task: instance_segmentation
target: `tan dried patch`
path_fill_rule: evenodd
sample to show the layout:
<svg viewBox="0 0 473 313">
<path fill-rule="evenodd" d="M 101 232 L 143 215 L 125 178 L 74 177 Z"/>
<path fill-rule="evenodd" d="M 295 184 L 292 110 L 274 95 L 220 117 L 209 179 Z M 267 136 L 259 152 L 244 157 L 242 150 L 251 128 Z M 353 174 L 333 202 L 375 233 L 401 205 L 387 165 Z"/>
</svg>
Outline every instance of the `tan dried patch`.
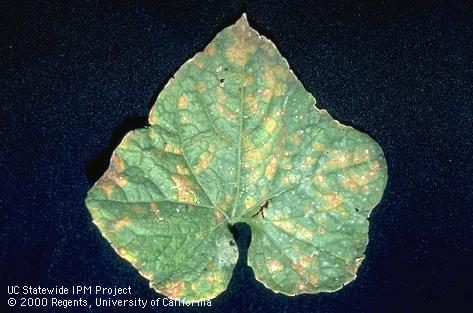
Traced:
<svg viewBox="0 0 473 313">
<path fill-rule="evenodd" d="M 172 175 L 171 177 L 175 184 L 177 188 L 178 192 L 178 200 L 184 202 L 189 202 L 193 203 L 196 199 L 195 194 L 196 189 L 195 188 L 187 177 L 179 175 Z"/>
<path fill-rule="evenodd" d="M 222 103 L 218 102 L 216 104 L 215 102 L 215 107 L 219 114 L 221 116 L 225 118 L 231 119 L 235 119 L 237 116 L 238 115 L 234 112 L 226 108 Z"/>
<path fill-rule="evenodd" d="M 316 159 L 314 157 L 310 156 L 309 156 L 304 160 L 304 164 L 307 166 L 311 166 L 315 164 L 316 163 Z"/>
<path fill-rule="evenodd" d="M 163 293 L 171 298 L 180 298 L 181 295 L 185 288 L 185 283 L 182 281 L 179 281 L 175 282 L 170 282 L 166 284 L 162 291 L 163 291 Z"/>
<path fill-rule="evenodd" d="M 124 187 L 127 183 L 127 182 L 126 178 L 122 177 L 117 177 L 117 174 L 114 168 L 112 166 L 106 173 L 97 183 L 97 187 L 101 189 L 107 196 L 109 198 L 110 198 L 116 186 Z"/>
<path fill-rule="evenodd" d="M 334 192 L 329 194 L 329 208 L 333 208 L 338 207 L 341 203 L 342 205 L 343 200 L 341 196 L 336 192 Z"/>
<path fill-rule="evenodd" d="M 195 59 L 194 62 L 195 65 L 201 69 L 204 67 L 204 64 L 202 60 L 200 59 Z"/>
<path fill-rule="evenodd" d="M 314 182 L 319 185 L 325 187 L 327 186 L 327 184 L 324 176 L 319 174 L 314 176 Z"/>
<path fill-rule="evenodd" d="M 270 89 L 274 85 L 276 81 L 275 77 L 274 72 L 273 70 L 268 68 L 269 67 L 265 67 L 264 70 L 264 82 L 266 87 L 267 85 Z"/>
<path fill-rule="evenodd" d="M 308 256 L 301 256 L 301 257 L 293 261 L 292 266 L 295 271 L 301 276 L 305 276 L 306 270 L 313 262 L 314 260 L 312 257 Z"/>
<path fill-rule="evenodd" d="M 187 95 L 183 95 L 179 97 L 178 101 L 178 105 L 179 109 L 185 109 L 187 107 L 188 103 L 188 99 Z"/>
<path fill-rule="evenodd" d="M 114 170 L 118 173 L 120 173 L 124 171 L 125 167 L 124 160 L 115 153 L 113 153 L 111 159 L 111 165 Z"/>
<path fill-rule="evenodd" d="M 348 188 L 349 189 L 354 189 L 359 187 L 358 183 L 354 179 L 350 177 L 346 177 L 343 181 L 344 186 Z"/>
<path fill-rule="evenodd" d="M 215 146 L 210 145 L 208 148 L 208 152 L 212 153 L 212 154 L 216 152 L 217 150 Z"/>
<path fill-rule="evenodd" d="M 265 88 L 264 90 L 263 88 L 262 95 L 262 100 L 266 102 L 270 102 L 271 99 L 273 94 L 271 89 L 267 88 Z"/>
<path fill-rule="evenodd" d="M 310 274 L 308 281 L 309 279 L 310 284 L 311 284 L 316 287 L 318 286 L 319 281 L 317 275 L 313 274 L 311 276 Z"/>
<path fill-rule="evenodd" d="M 170 143 L 166 143 L 164 147 L 164 150 L 167 152 L 178 154 L 180 154 L 182 153 L 182 149 L 181 148 Z"/>
<path fill-rule="evenodd" d="M 150 119 L 149 117 L 150 123 L 150 124 L 155 125 L 159 123 L 159 119 L 158 114 L 154 111 L 153 110 L 150 114 Z M 126 147 L 126 143 L 125 145 L 122 145 L 122 147 Z"/>
<path fill-rule="evenodd" d="M 313 233 L 309 230 L 307 228 L 301 227 L 301 229 L 299 231 L 300 236 L 305 240 L 307 241 L 311 241 L 313 237 Z"/>
<path fill-rule="evenodd" d="M 121 176 L 119 177 L 117 177 L 115 181 L 117 185 L 121 187 L 122 188 L 126 186 L 128 182 L 128 181 L 125 177 Z"/>
<path fill-rule="evenodd" d="M 283 68 L 281 65 L 277 65 L 273 67 L 273 70 L 275 74 L 278 78 L 283 79 L 287 76 L 288 72 L 287 69 Z"/>
<path fill-rule="evenodd" d="M 294 224 L 291 223 L 287 221 L 273 221 L 274 224 L 281 229 L 288 233 L 294 233 L 296 230 Z"/>
<path fill-rule="evenodd" d="M 280 262 L 276 260 L 272 259 L 267 262 L 267 266 L 268 272 L 272 273 L 275 272 L 279 272 L 283 271 L 284 267 L 281 262 Z"/>
<path fill-rule="evenodd" d="M 214 44 L 213 43 L 209 43 L 211 44 L 207 45 L 206 49 L 205 49 L 209 56 L 211 57 L 215 56 L 216 52 L 216 49 Z"/>
<path fill-rule="evenodd" d="M 278 161 L 278 159 L 274 156 L 272 156 L 270 161 L 265 171 L 265 175 L 268 180 L 272 180 L 277 169 Z"/>
<path fill-rule="evenodd" d="M 127 226 L 131 224 L 131 222 L 128 216 L 128 215 L 125 214 L 123 218 L 117 221 L 114 226 L 115 230 L 119 230 L 121 228 L 125 226 Z"/>
<path fill-rule="evenodd" d="M 241 41 L 239 37 L 228 49 L 226 55 L 229 60 L 233 63 L 243 68 L 247 63 L 249 55 L 253 54 L 256 50 L 255 45 L 250 42 L 245 36 Z"/>
<path fill-rule="evenodd" d="M 213 156 L 211 154 L 207 153 L 204 152 L 199 158 L 199 162 L 197 166 L 194 169 L 194 173 L 196 174 L 200 174 L 203 170 L 207 169 L 213 160 Z"/>
<path fill-rule="evenodd" d="M 254 96 L 250 94 L 247 94 L 245 97 L 245 101 L 249 108 L 249 111 L 252 113 L 257 113 L 259 109 L 257 100 L 256 100 Z"/>
</svg>

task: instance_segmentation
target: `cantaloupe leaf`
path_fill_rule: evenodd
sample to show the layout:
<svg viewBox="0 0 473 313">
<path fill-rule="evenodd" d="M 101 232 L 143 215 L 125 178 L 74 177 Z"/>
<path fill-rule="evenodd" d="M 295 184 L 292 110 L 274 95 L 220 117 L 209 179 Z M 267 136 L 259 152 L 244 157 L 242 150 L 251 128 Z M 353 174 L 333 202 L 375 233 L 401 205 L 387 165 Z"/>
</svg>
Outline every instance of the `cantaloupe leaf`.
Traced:
<svg viewBox="0 0 473 313">
<path fill-rule="evenodd" d="M 214 298 L 226 289 L 238 257 L 238 250 L 228 226 L 237 222 L 248 222 L 253 233 L 247 260 L 259 281 L 272 290 L 289 295 L 337 290 L 354 279 L 368 241 L 368 215 L 381 199 L 387 180 L 387 169 L 383 152 L 377 143 L 367 135 L 337 122 L 326 111 L 315 108 L 316 100 L 302 85 L 272 42 L 251 29 L 244 14 L 236 23 L 220 32 L 208 46 L 183 65 L 160 93 L 149 115 L 149 127 L 129 132 L 113 153 L 109 168 L 89 192 L 86 201 L 94 222 L 119 255 L 128 261 L 149 281 L 151 287 L 169 298 L 194 301 Z"/>
</svg>

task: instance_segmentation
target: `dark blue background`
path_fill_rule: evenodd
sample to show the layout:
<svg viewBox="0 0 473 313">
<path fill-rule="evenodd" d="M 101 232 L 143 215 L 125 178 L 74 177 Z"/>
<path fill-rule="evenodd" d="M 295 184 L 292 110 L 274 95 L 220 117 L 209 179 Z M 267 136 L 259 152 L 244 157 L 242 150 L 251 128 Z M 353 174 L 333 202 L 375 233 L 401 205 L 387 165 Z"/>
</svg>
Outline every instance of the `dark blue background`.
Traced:
<svg viewBox="0 0 473 313">
<path fill-rule="evenodd" d="M 111 152 L 128 130 L 145 126 L 148 113 L 158 93 L 178 67 L 200 50 L 223 28 L 233 23 L 246 11 L 252 26 L 274 41 L 306 88 L 316 96 L 320 107 L 325 108 L 338 119 L 370 134 L 383 148 L 389 165 L 389 181 L 383 200 L 370 217 L 370 242 L 357 279 L 339 292 L 291 297 L 275 294 L 255 281 L 252 271 L 246 264 L 246 253 L 250 240 L 249 228 L 239 225 L 235 230 L 241 256 L 228 289 L 203 311 L 222 312 L 252 311 L 267 312 L 437 312 L 446 307 L 455 312 L 472 311 L 473 183 L 472 148 L 473 140 L 472 5 L 459 2 L 358 4 L 337 2 L 310 4 L 306 2 L 281 3 L 264 1 L 250 4 L 242 1 L 202 3 L 191 1 L 162 4 L 138 1 L 134 3 L 95 1 L 34 2 L 2 1 L 0 7 L 0 201 L 2 215 L 1 254 L 2 307 L 6 308 L 6 285 L 78 285 L 131 286 L 134 296 L 149 300 L 158 296 L 128 263 L 117 256 L 92 223 L 83 201 L 87 191 L 106 169 Z M 199 308 L 161 309 L 154 310 L 197 312 Z"/>
</svg>

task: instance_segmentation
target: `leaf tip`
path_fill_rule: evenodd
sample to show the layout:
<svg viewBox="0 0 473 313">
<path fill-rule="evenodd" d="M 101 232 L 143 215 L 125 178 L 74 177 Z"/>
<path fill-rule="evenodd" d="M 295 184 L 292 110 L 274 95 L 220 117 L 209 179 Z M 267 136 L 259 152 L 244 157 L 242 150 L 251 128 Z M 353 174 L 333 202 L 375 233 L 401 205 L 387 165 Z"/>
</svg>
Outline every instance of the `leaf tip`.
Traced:
<svg viewBox="0 0 473 313">
<path fill-rule="evenodd" d="M 238 20 L 235 25 L 238 27 L 244 28 L 248 28 L 249 26 L 249 25 L 246 13 L 243 13 L 241 17 Z"/>
</svg>

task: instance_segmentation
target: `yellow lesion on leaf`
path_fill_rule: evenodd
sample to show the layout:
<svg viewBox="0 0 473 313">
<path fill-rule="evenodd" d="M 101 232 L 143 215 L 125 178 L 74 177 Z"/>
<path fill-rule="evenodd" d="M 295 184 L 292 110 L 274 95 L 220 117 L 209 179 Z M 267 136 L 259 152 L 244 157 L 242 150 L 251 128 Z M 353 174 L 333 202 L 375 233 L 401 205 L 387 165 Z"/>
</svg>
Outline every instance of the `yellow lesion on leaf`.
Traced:
<svg viewBox="0 0 473 313">
<path fill-rule="evenodd" d="M 244 76 L 243 81 L 244 79 L 244 85 L 246 86 L 251 85 L 254 81 L 254 76 L 252 74 L 248 73 L 247 72 Z"/>
<path fill-rule="evenodd" d="M 250 197 L 246 198 L 244 202 L 246 210 L 247 209 L 249 209 L 255 206 L 256 204 L 256 199 L 253 197 Z"/>
<path fill-rule="evenodd" d="M 207 88 L 206 87 L 205 83 L 203 81 L 199 81 L 195 84 L 195 88 L 197 92 L 201 93 L 205 92 Z"/>
<path fill-rule="evenodd" d="M 109 169 L 96 184 L 97 188 L 101 189 L 107 196 L 109 198 L 110 198 L 116 186 L 123 188 L 128 182 L 126 178 L 122 176 L 117 176 L 117 172 L 116 172 L 114 167 L 110 167 Z"/>
<path fill-rule="evenodd" d="M 117 177 L 115 181 L 117 185 L 121 187 L 122 188 L 126 186 L 128 182 L 128 180 L 124 177 L 122 176 L 118 176 L 120 177 Z"/>
<path fill-rule="evenodd" d="M 264 66 L 263 74 L 264 84 L 266 86 L 269 88 L 272 88 L 276 82 L 276 80 L 274 72 L 269 66 Z"/>
<path fill-rule="evenodd" d="M 210 145 L 208 148 L 208 152 L 212 153 L 212 154 L 216 152 L 217 150 L 218 149 L 214 146 Z"/>
<path fill-rule="evenodd" d="M 243 151 L 244 151 L 243 155 L 244 167 L 247 168 L 256 168 L 265 158 L 266 150 L 268 150 L 264 147 L 256 147 L 253 143 L 248 133 L 244 131 L 242 138 Z"/>
<path fill-rule="evenodd" d="M 276 220 L 272 222 L 275 225 L 279 228 L 283 230 L 288 233 L 294 233 L 296 230 L 294 224 L 288 221 L 278 221 Z"/>
<path fill-rule="evenodd" d="M 227 118 L 232 119 L 236 118 L 237 114 L 236 113 L 232 111 L 227 109 L 222 103 L 218 102 L 215 105 L 216 109 L 219 113 L 220 116 Z"/>
<path fill-rule="evenodd" d="M 299 134 L 293 134 L 289 136 L 289 140 L 295 144 L 299 144 L 300 143 L 302 138 L 301 137 Z"/>
<path fill-rule="evenodd" d="M 136 258 L 131 252 L 126 249 L 122 247 L 123 248 L 119 248 L 118 251 L 119 255 L 129 262 L 134 265 L 137 263 L 137 259 Z"/>
<path fill-rule="evenodd" d="M 236 26 L 233 30 L 234 34 L 234 41 L 232 45 L 228 48 L 226 52 L 226 57 L 234 64 L 244 68 L 248 61 L 248 57 L 256 51 L 256 47 L 253 41 L 255 34 L 247 29 Z"/>
<path fill-rule="evenodd" d="M 312 274 L 310 275 L 309 276 L 309 280 L 308 278 L 309 283 L 316 287 L 317 287 L 319 283 L 319 280 L 317 276 L 318 275 Z"/>
<path fill-rule="evenodd" d="M 282 178 L 282 182 L 284 185 L 288 185 L 294 183 L 295 183 L 296 179 L 296 177 L 292 174 L 288 175 L 290 176 L 286 176 Z"/>
<path fill-rule="evenodd" d="M 218 209 L 216 209 L 214 213 L 216 219 L 218 223 L 222 222 L 224 220 L 224 216 L 222 212 Z"/>
<path fill-rule="evenodd" d="M 274 156 L 272 156 L 269 163 L 266 168 L 265 171 L 265 175 L 268 180 L 272 180 L 277 169 L 278 163 L 278 159 Z"/>
<path fill-rule="evenodd" d="M 343 203 L 343 199 L 341 195 L 337 192 L 333 192 L 324 194 L 317 192 L 318 196 L 322 198 L 325 202 L 326 205 L 325 205 L 324 209 L 329 210 L 334 209 L 338 207 Z"/>
<path fill-rule="evenodd" d="M 246 94 L 248 95 L 245 95 L 245 103 L 246 103 L 248 107 L 250 112 L 254 114 L 257 113 L 258 113 L 259 108 L 258 103 L 254 96 L 250 94 Z"/>
<path fill-rule="evenodd" d="M 164 146 L 164 151 L 177 154 L 181 154 L 182 152 L 182 151 L 181 147 L 175 145 L 171 143 L 166 143 Z"/>
<path fill-rule="evenodd" d="M 177 197 L 179 201 L 185 202 L 189 202 L 193 203 L 197 200 L 196 199 L 195 193 L 196 189 L 191 182 L 188 177 L 181 175 L 171 175 L 171 177 L 175 184 L 177 189 Z"/>
<path fill-rule="evenodd" d="M 293 261 L 292 266 L 292 267 L 300 276 L 304 277 L 306 273 L 306 270 L 314 263 L 314 259 L 312 257 L 308 256 L 302 256 Z"/>
<path fill-rule="evenodd" d="M 125 226 L 127 226 L 131 224 L 131 222 L 128 215 L 126 213 L 123 218 L 119 219 L 114 225 L 115 230 L 118 230 Z"/>
<path fill-rule="evenodd" d="M 264 88 L 262 92 L 262 97 L 261 97 L 263 101 L 267 102 L 267 103 L 271 101 L 273 94 L 272 90 L 269 88 Z"/>
<path fill-rule="evenodd" d="M 313 237 L 313 232 L 308 229 L 304 227 L 300 227 L 299 231 L 298 229 L 298 235 L 299 233 L 300 237 L 307 241 L 311 241 Z"/>
<path fill-rule="evenodd" d="M 149 118 L 150 123 L 151 125 L 155 125 L 158 124 L 160 119 L 159 118 L 157 112 L 153 111 L 151 111 Z"/>
<path fill-rule="evenodd" d="M 277 260 L 272 259 L 266 262 L 268 263 L 266 264 L 268 272 L 270 273 L 279 272 L 283 271 L 284 267 L 282 263 Z"/>
<path fill-rule="evenodd" d="M 216 271 L 209 273 L 207 276 L 207 285 L 214 289 L 223 284 L 224 276 L 223 272 L 219 271 L 215 272 Z"/>
<path fill-rule="evenodd" d="M 312 148 L 313 147 L 315 151 L 320 152 L 321 152 L 325 149 L 325 145 L 321 143 L 317 142 L 315 142 L 312 144 Z"/>
<path fill-rule="evenodd" d="M 178 102 L 178 107 L 179 109 L 183 109 L 187 108 L 188 103 L 188 99 L 187 95 L 183 95 L 179 97 Z"/>
<path fill-rule="evenodd" d="M 325 187 L 327 186 L 327 184 L 326 180 L 324 176 L 320 174 L 317 174 L 313 176 L 313 179 L 314 181 L 318 186 Z"/>
<path fill-rule="evenodd" d="M 152 203 L 151 202 L 150 207 L 151 212 L 157 216 L 159 216 L 159 213 L 160 211 L 156 203 Z"/>
<path fill-rule="evenodd" d="M 205 50 L 210 57 L 211 57 L 215 56 L 216 52 L 216 49 L 214 43 L 209 43 L 211 44 L 208 44 L 206 48 L 205 49 Z"/>
<path fill-rule="evenodd" d="M 185 165 L 179 164 L 177 165 L 176 166 L 176 172 L 179 174 L 184 175 L 188 175 L 189 173 L 188 169 Z"/>
<path fill-rule="evenodd" d="M 278 125 L 277 121 L 273 118 L 269 116 L 265 116 L 263 119 L 263 126 L 266 132 L 270 134 L 271 134 L 276 130 Z"/>
<path fill-rule="evenodd" d="M 307 156 L 304 161 L 304 164 L 307 166 L 311 166 L 315 164 L 316 163 L 316 159 L 315 158 L 311 156 Z"/>
<path fill-rule="evenodd" d="M 161 291 L 167 296 L 174 299 L 179 298 L 182 294 L 185 288 L 185 285 L 184 281 L 178 281 L 174 282 L 168 282 Z"/>
<path fill-rule="evenodd" d="M 286 84 L 281 82 L 277 82 L 274 87 L 274 90 L 273 95 L 275 96 L 279 96 L 283 95 L 286 91 L 287 90 L 287 86 Z"/>
</svg>

